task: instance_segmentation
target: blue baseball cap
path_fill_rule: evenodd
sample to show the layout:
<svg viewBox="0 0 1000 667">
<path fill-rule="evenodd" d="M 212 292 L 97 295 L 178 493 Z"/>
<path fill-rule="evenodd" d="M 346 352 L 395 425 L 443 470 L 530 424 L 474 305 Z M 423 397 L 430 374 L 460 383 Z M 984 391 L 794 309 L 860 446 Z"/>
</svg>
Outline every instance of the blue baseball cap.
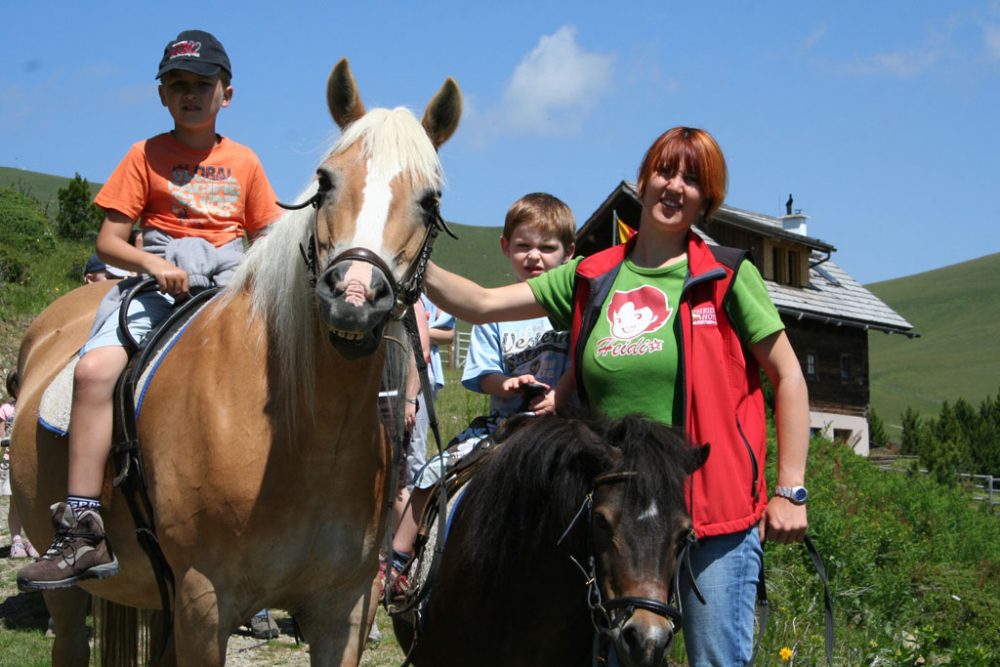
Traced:
<svg viewBox="0 0 1000 667">
<path fill-rule="evenodd" d="M 166 73 L 173 70 L 186 70 L 202 76 L 213 76 L 224 70 L 228 76 L 233 77 L 229 58 L 222 44 L 210 33 L 199 30 L 184 30 L 177 37 L 166 44 L 156 78 L 160 78 Z"/>
</svg>

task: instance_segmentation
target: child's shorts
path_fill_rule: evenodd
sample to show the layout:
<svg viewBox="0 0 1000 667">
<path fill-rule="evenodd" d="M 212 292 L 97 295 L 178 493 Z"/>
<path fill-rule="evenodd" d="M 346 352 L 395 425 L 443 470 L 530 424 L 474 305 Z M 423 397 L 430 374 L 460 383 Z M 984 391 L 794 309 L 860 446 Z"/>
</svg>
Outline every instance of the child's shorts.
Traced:
<svg viewBox="0 0 1000 667">
<path fill-rule="evenodd" d="M 128 328 L 136 342 L 141 342 L 151 329 L 166 318 L 174 303 L 174 298 L 154 290 L 140 292 L 130 303 L 128 318 Z M 126 347 L 125 335 L 119 329 L 119 311 L 115 310 L 80 350 L 80 357 L 94 349 L 102 347 Z"/>
</svg>

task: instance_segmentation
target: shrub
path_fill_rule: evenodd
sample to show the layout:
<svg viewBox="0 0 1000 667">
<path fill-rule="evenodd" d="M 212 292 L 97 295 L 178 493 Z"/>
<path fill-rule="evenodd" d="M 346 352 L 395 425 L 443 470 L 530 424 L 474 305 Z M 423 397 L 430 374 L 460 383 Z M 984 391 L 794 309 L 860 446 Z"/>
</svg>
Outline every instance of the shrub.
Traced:
<svg viewBox="0 0 1000 667">
<path fill-rule="evenodd" d="M 0 247 L 4 248 L 10 256 L 26 252 L 39 252 L 51 250 L 54 246 L 54 240 L 48 223 L 39 208 L 38 202 L 11 188 L 0 188 Z"/>
</svg>

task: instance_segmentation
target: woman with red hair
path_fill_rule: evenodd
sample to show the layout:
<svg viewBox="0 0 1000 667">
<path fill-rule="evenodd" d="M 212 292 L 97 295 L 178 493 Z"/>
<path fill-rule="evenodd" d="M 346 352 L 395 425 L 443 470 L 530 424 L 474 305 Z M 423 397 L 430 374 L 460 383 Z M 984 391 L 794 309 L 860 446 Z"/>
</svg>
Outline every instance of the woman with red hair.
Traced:
<svg viewBox="0 0 1000 667">
<path fill-rule="evenodd" d="M 716 141 L 704 130 L 677 126 L 661 135 L 648 149 L 639 167 L 637 188 L 643 205 L 638 233 L 627 243 L 571 262 L 520 284 L 486 289 L 430 264 L 426 277 L 426 289 L 433 301 L 466 321 L 482 322 L 548 315 L 556 328 L 570 328 L 578 397 L 615 418 L 634 412 L 684 429 L 691 443 L 711 443 L 709 460 L 689 479 L 688 508 L 698 540 L 691 552 L 692 573 L 707 603 L 702 605 L 681 576 L 685 642 L 690 666 L 748 665 L 752 654 L 756 590 L 762 575 L 762 543 L 766 538 L 785 543 L 803 540 L 807 525 L 804 482 L 809 432 L 807 389 L 801 368 L 761 277 L 745 251 L 706 244 L 692 228 L 715 213 L 725 197 L 727 176 L 724 157 Z M 774 387 L 778 444 L 777 487 L 769 502 L 765 480 L 766 424 L 759 370 L 763 369 Z"/>
</svg>

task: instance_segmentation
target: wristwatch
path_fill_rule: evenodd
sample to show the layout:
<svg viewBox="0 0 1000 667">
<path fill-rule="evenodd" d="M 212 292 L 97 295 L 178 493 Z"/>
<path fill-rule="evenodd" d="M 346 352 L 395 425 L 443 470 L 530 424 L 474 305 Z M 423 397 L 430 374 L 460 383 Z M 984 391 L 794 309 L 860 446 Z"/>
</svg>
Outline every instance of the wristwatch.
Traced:
<svg viewBox="0 0 1000 667">
<path fill-rule="evenodd" d="M 803 505 L 806 503 L 808 496 L 808 490 L 803 486 L 777 486 L 775 489 L 775 495 L 783 497 L 789 500 L 796 505 Z"/>
</svg>

